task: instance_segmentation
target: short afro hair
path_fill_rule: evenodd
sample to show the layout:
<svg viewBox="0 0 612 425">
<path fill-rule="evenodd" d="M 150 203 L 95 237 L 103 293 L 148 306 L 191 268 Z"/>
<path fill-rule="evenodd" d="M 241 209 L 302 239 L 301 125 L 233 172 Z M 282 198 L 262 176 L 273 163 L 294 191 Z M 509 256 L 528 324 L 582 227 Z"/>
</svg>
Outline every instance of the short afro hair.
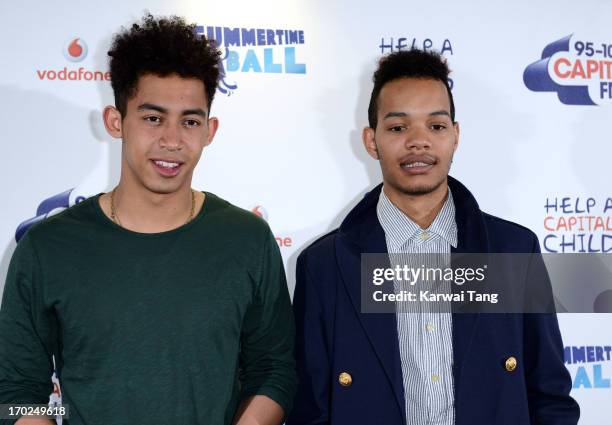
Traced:
<svg viewBox="0 0 612 425">
<path fill-rule="evenodd" d="M 372 91 L 368 109 L 368 119 L 370 128 L 376 129 L 378 121 L 378 99 L 380 92 L 385 84 L 393 80 L 404 78 L 433 79 L 441 81 L 445 86 L 448 93 L 450 104 L 450 115 L 453 122 L 455 121 L 455 109 L 453 97 L 448 77 L 450 73 L 446 60 L 437 52 L 415 49 L 392 52 L 381 58 L 378 65 L 378 68 L 373 75 L 374 86 Z"/>
<path fill-rule="evenodd" d="M 135 23 L 128 29 L 123 28 L 113 39 L 111 49 L 108 51 L 111 81 L 115 99 L 115 106 L 124 118 L 127 112 L 127 101 L 134 96 L 139 78 L 144 75 L 151 74 L 163 77 L 176 74 L 184 78 L 194 78 L 202 81 L 205 88 L 209 111 L 217 88 L 220 72 L 220 53 L 215 44 L 202 36 L 198 36 L 195 31 L 195 24 L 187 24 L 184 19 L 176 16 L 156 18 L 147 12 L 140 23 Z"/>
</svg>

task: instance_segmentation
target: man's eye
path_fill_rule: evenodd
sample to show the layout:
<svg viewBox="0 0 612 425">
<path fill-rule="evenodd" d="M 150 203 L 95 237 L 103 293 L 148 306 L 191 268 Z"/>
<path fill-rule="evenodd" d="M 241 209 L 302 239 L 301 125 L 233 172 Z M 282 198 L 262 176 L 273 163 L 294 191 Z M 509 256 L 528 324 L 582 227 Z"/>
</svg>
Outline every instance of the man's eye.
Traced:
<svg viewBox="0 0 612 425">
<path fill-rule="evenodd" d="M 157 116 L 147 116 L 143 118 L 145 121 L 153 124 L 157 124 L 161 123 L 161 118 Z"/>
<path fill-rule="evenodd" d="M 189 119 L 184 121 L 184 125 L 187 127 L 196 127 L 200 125 L 200 122 L 194 119 Z"/>
<path fill-rule="evenodd" d="M 405 127 L 401 125 L 397 125 L 389 128 L 389 131 L 394 132 L 400 132 L 404 130 L 405 128 Z"/>
<path fill-rule="evenodd" d="M 446 125 L 442 124 L 433 124 L 432 126 L 431 124 L 431 129 L 433 129 L 435 131 L 441 131 L 446 129 L 447 128 Z"/>
</svg>

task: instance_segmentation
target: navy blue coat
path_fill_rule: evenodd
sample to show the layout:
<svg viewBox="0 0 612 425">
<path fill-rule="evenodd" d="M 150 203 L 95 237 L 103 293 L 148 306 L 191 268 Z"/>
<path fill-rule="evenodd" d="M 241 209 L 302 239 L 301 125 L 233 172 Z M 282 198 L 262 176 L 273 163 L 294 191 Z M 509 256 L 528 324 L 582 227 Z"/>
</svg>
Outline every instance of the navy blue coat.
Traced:
<svg viewBox="0 0 612 425">
<path fill-rule="evenodd" d="M 288 425 L 314 424 L 353 425 L 358 424 L 405 425 L 405 402 L 395 314 L 360 314 L 360 253 L 387 253 L 384 231 L 377 218 L 376 207 L 382 184 L 367 194 L 349 214 L 338 229 L 322 237 L 302 252 L 298 259 L 294 307 L 297 329 L 296 350 L 299 384 L 293 411 L 287 421 Z M 518 425 L 537 424 L 573 425 L 578 423 L 579 407 L 570 396 L 571 378 L 564 365 L 562 340 L 555 314 L 452 314 L 454 387 L 456 425 Z M 539 253 L 539 243 L 535 234 L 526 228 L 482 212 L 472 194 L 459 181 L 448 177 L 455 204 L 458 229 L 458 247 L 452 252 Z M 348 386 L 341 386 L 337 378 L 342 371 L 350 374 L 353 382 Z M 511 355 L 517 359 L 517 368 L 512 372 L 506 371 L 505 362 Z"/>
</svg>

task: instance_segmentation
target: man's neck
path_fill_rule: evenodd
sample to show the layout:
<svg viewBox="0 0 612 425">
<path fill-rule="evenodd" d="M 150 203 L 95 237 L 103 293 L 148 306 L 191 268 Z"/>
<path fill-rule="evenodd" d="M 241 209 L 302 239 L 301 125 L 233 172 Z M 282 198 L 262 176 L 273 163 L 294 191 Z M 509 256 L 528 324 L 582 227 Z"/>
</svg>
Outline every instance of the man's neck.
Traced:
<svg viewBox="0 0 612 425">
<path fill-rule="evenodd" d="M 420 228 L 425 229 L 430 226 L 441 210 L 446 200 L 448 192 L 448 184 L 443 184 L 432 192 L 420 195 L 410 195 L 398 191 L 385 184 L 383 188 L 385 194 L 394 205 L 398 208 L 409 218 L 417 224 Z"/>
<path fill-rule="evenodd" d="M 140 233 L 157 233 L 171 230 L 181 226 L 187 222 L 190 217 L 192 208 L 192 195 L 191 188 L 187 186 L 175 192 L 162 194 L 152 192 L 143 186 L 126 183 L 123 179 L 114 190 L 114 196 L 110 193 L 104 195 L 100 200 L 101 207 L 108 216 L 112 218 L 112 210 L 114 206 L 116 223 L 125 228 Z M 203 201 L 201 193 L 196 192 L 196 204 L 194 210 L 194 217 Z"/>
</svg>

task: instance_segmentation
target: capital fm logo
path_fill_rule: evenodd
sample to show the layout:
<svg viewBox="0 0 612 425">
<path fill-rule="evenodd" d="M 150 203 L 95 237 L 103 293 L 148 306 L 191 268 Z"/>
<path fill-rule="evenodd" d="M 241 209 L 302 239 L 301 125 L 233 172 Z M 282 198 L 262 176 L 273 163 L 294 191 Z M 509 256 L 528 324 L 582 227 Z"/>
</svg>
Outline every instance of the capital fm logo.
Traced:
<svg viewBox="0 0 612 425">
<path fill-rule="evenodd" d="M 18 225 L 15 234 L 15 239 L 17 243 L 25 234 L 30 227 L 43 220 L 59 213 L 74 205 L 84 201 L 88 196 L 84 195 L 81 191 L 73 188 L 45 199 L 41 202 L 37 208 L 35 216 L 26 220 Z"/>
<path fill-rule="evenodd" d="M 68 60 L 72 62 L 81 62 L 87 55 L 88 51 L 88 47 L 84 40 L 80 38 L 72 38 L 67 42 L 65 44 L 63 50 L 64 57 Z"/>
<path fill-rule="evenodd" d="M 526 67 L 523 76 L 524 83 L 528 89 L 537 92 L 556 92 L 559 100 L 565 105 L 612 105 L 612 44 L 580 36 L 574 33 L 549 44 L 544 48 L 540 59 Z"/>
</svg>

